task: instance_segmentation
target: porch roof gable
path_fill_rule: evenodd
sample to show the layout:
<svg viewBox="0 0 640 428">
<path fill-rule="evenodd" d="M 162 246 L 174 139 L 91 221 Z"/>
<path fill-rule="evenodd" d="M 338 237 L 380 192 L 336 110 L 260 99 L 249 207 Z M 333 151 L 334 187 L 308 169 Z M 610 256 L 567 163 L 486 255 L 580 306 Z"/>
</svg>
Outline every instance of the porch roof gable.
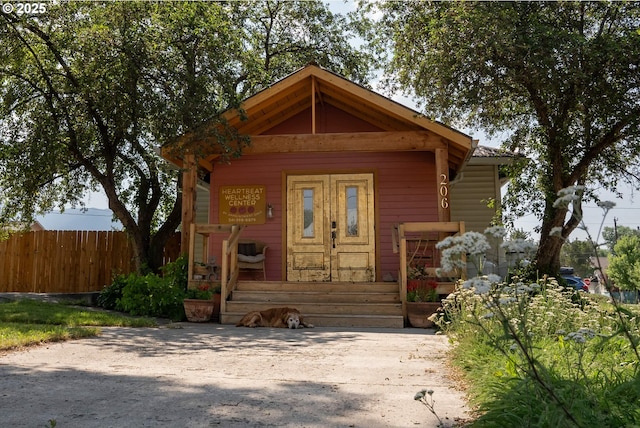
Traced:
<svg viewBox="0 0 640 428">
<path fill-rule="evenodd" d="M 470 136 L 430 119 L 411 109 L 355 83 L 343 77 L 314 65 L 310 64 L 243 101 L 239 108 L 230 109 L 222 114 L 221 118 L 240 135 L 249 136 L 252 144 L 242 149 L 242 153 L 304 152 L 340 150 L 345 151 L 432 151 L 438 148 L 447 148 L 449 155 L 449 167 L 458 170 L 469 158 L 475 145 Z M 315 108 L 325 104 L 330 105 L 352 116 L 376 126 L 382 132 L 371 132 L 328 134 L 317 133 L 315 123 Z M 224 153 L 217 141 L 220 125 L 218 120 L 212 120 L 178 138 L 174 143 L 181 146 L 196 143 L 201 154 L 200 166 L 212 170 L 212 161 Z M 311 128 L 309 134 L 282 135 L 277 145 L 273 143 L 278 135 L 268 135 L 270 129 L 305 111 L 311 111 Z M 173 150 L 163 146 L 162 153 L 164 157 L 177 164 L 181 164 L 180 156 L 172 155 Z"/>
</svg>

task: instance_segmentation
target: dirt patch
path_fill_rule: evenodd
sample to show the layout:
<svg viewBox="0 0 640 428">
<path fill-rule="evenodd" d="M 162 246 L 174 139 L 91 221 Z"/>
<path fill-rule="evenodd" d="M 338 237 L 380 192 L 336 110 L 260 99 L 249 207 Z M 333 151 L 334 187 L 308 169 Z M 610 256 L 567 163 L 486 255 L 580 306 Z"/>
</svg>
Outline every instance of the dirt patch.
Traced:
<svg viewBox="0 0 640 428">
<path fill-rule="evenodd" d="M 169 426 L 192 427 L 218 426 L 231 427 L 384 427 L 437 426 L 437 420 L 424 406 L 413 400 L 415 393 L 424 388 L 433 389 L 437 413 L 450 426 L 469 415 L 463 395 L 449 377 L 444 358 L 448 348 L 447 339 L 428 330 L 408 329 L 352 329 L 322 328 L 294 330 L 261 328 L 252 329 L 212 324 L 179 323 L 157 328 L 104 328 L 101 337 L 51 344 L 10 353 L 0 357 L 0 404 L 3 426 L 45 426 L 54 419 L 59 427 L 145 427 Z"/>
</svg>

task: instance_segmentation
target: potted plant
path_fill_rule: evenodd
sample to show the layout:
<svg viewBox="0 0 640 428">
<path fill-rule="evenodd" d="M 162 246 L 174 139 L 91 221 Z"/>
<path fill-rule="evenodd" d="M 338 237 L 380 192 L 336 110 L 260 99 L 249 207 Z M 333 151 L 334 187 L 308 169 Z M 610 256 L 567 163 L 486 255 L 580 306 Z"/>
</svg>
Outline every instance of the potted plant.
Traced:
<svg viewBox="0 0 640 428">
<path fill-rule="evenodd" d="M 407 284 L 408 288 L 416 289 L 419 285 L 428 280 L 430 276 L 426 266 L 422 265 L 409 265 L 407 272 Z"/>
<path fill-rule="evenodd" d="M 215 308 L 219 316 L 220 306 L 220 285 L 215 283 L 205 282 L 195 287 L 187 289 L 183 301 L 184 310 L 188 321 L 193 322 L 205 322 L 211 320 L 213 315 L 215 319 Z"/>
<path fill-rule="evenodd" d="M 407 292 L 407 313 L 409 321 L 412 327 L 425 328 L 433 327 L 434 323 L 429 318 L 441 308 L 440 297 L 437 291 L 438 283 L 435 279 L 426 277 L 424 278 L 412 278 L 416 281 L 408 281 Z"/>
</svg>

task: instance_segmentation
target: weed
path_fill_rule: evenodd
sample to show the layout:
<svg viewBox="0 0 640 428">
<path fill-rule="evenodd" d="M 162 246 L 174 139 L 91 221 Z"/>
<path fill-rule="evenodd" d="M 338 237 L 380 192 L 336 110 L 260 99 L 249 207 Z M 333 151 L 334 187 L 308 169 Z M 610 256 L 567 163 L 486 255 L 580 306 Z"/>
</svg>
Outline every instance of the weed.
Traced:
<svg viewBox="0 0 640 428">
<path fill-rule="evenodd" d="M 442 427 L 444 426 L 443 422 L 435 410 L 435 401 L 433 397 L 434 391 L 430 389 L 424 389 L 415 394 L 414 399 L 415 400 L 420 402 L 437 418 L 438 422 L 438 427 Z"/>
<path fill-rule="evenodd" d="M 634 404 L 640 396 L 640 357 L 637 350 L 640 339 L 640 319 L 637 308 L 623 306 L 614 299 L 607 303 L 562 286 L 552 277 L 532 278 L 530 269 L 526 278 L 508 274 L 506 281 L 496 275 L 479 276 L 459 283 L 457 291 L 442 301 L 444 313 L 436 319 L 437 323 L 456 343 L 455 362 L 468 373 L 473 397 L 482 415 L 474 422 L 474 426 L 639 426 L 640 412 Z M 476 235 L 460 239 L 467 247 L 484 248 L 470 241 L 483 238 Z M 418 398 L 433 406 L 432 396 L 425 392 Z M 452 252 L 451 257 L 461 256 Z"/>
</svg>

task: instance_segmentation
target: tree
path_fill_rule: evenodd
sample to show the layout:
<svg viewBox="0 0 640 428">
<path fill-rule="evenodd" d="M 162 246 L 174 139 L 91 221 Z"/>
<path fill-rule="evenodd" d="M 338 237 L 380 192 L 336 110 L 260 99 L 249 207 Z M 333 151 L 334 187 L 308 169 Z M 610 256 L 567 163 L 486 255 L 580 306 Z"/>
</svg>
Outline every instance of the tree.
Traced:
<svg viewBox="0 0 640 428">
<path fill-rule="evenodd" d="M 610 252 L 614 253 L 614 248 L 618 240 L 623 237 L 628 236 L 640 236 L 640 230 L 633 229 L 629 227 L 625 226 L 616 226 L 616 228 L 610 227 L 604 227 L 602 232 L 602 236 L 605 243 Z"/>
<path fill-rule="evenodd" d="M 594 246 L 591 242 L 578 240 L 577 239 L 572 241 L 568 241 L 563 245 L 560 256 L 560 261 L 562 266 L 569 266 L 573 267 L 577 276 L 584 277 L 588 277 L 592 275 L 594 271 L 594 267 L 591 263 L 591 258 L 601 254 L 600 250 L 596 253 Z"/>
<path fill-rule="evenodd" d="M 503 148 L 525 155 L 509 169 L 511 181 L 505 201 L 512 218 L 533 212 L 541 220 L 539 249 L 535 261 L 542 272 L 558 272 L 561 247 L 580 223 L 583 202 L 597 198 L 592 189 L 600 187 L 614 191 L 620 179 L 638 186 L 638 158 L 640 154 L 640 4 L 635 2 L 383 2 L 384 18 L 379 22 L 377 43 L 388 42 L 394 54 L 387 71 L 391 88 L 414 92 L 427 115 L 457 126 L 481 127 L 490 135 L 507 135 Z M 567 189 L 561 203 L 556 202 L 562 189 Z"/>
<path fill-rule="evenodd" d="M 162 249 L 181 221 L 180 173 L 170 169 L 154 149 L 200 124 L 312 60 L 361 82 L 367 77 L 366 57 L 350 47 L 347 19 L 332 15 L 320 2 L 267 2 L 195 2 L 173 3 L 151 2 L 74 2 L 46 3 L 46 12 L 30 15 L 0 14 L 0 190 L 0 224 L 18 220 L 28 225 L 34 216 L 60 206 L 81 204 L 82 198 L 89 190 L 103 189 L 109 200 L 109 206 L 132 238 L 137 266 L 157 269 L 161 263 Z M 234 133 L 221 133 L 220 144 L 225 145 Z"/>
<path fill-rule="evenodd" d="M 619 239 L 614 248 L 614 255 L 610 256 L 607 274 L 613 282 L 615 286 L 623 290 L 640 290 L 640 236 L 636 235 L 628 235 Z"/>
</svg>

